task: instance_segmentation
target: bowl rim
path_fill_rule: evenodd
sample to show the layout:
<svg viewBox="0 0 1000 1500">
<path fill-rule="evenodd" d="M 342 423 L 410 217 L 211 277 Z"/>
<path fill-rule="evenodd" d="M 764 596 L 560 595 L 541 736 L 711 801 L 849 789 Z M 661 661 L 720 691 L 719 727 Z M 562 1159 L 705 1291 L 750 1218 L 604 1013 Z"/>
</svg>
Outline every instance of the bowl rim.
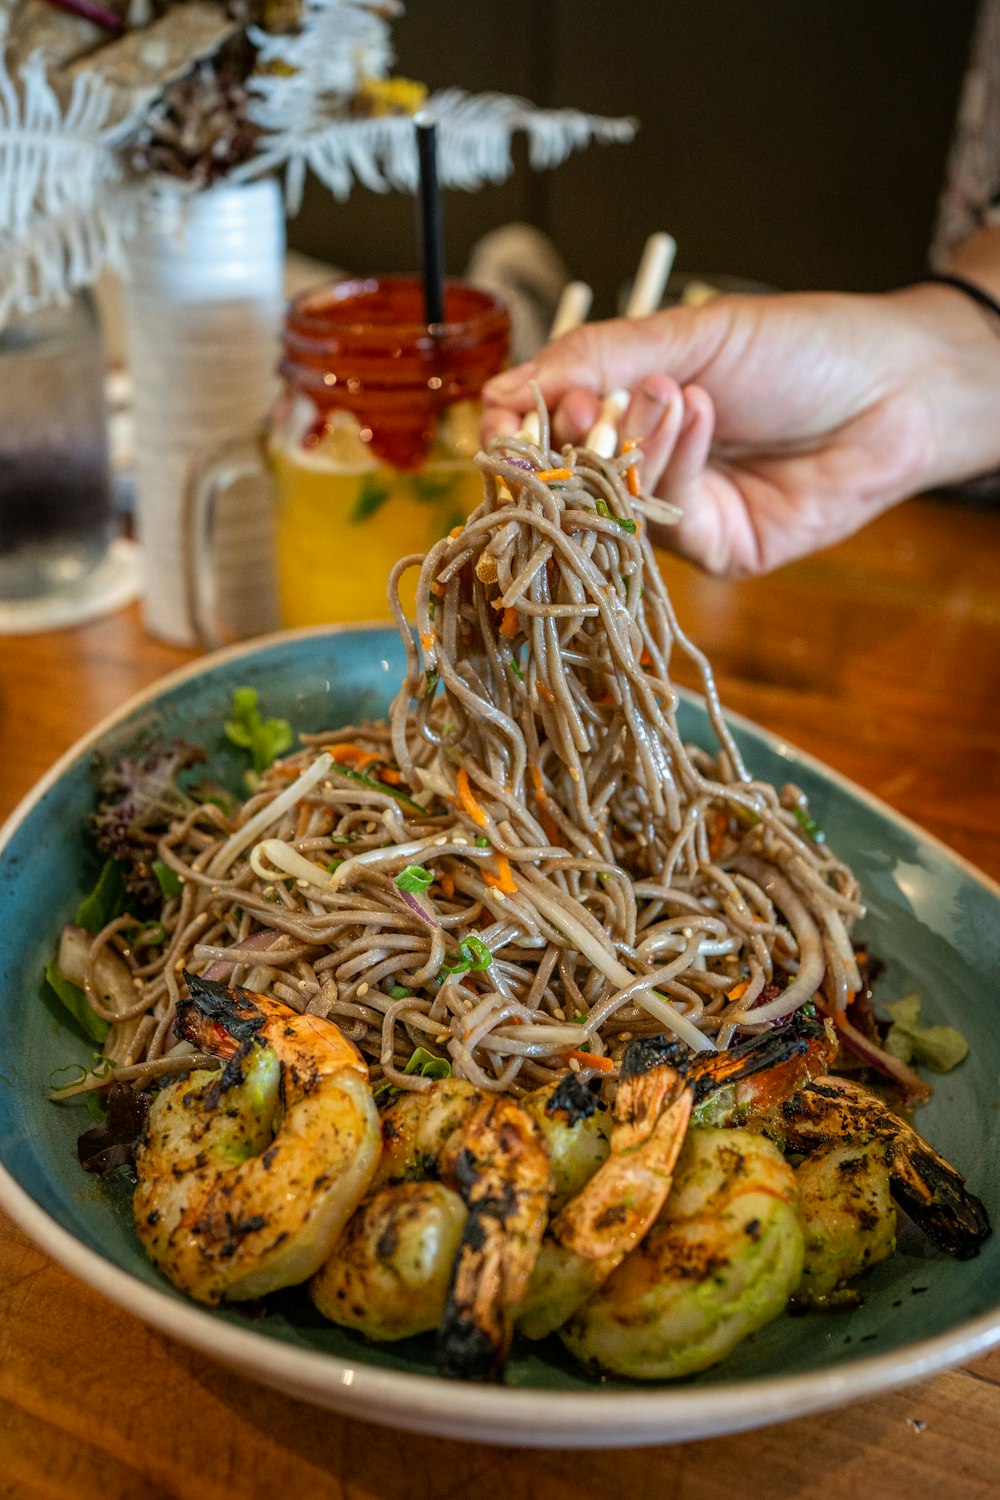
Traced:
<svg viewBox="0 0 1000 1500">
<path fill-rule="evenodd" d="M 420 1373 L 392 1370 L 301 1347 L 220 1321 L 212 1312 L 149 1285 L 79 1241 L 58 1223 L 0 1163 L 0 1206 L 38 1246 L 79 1279 L 149 1325 L 258 1381 L 348 1416 L 447 1437 L 520 1446 L 564 1446 L 587 1448 L 685 1441 L 736 1432 L 856 1401 L 912 1382 L 969 1359 L 1000 1343 L 1000 1307 L 912 1345 L 823 1370 L 739 1380 L 689 1390 L 664 1384 L 649 1388 L 552 1390 L 535 1386 L 467 1385 Z M 203 655 L 157 679 L 121 704 L 66 750 L 18 803 L 0 828 L 0 859 L 17 830 L 53 786 L 107 734 L 174 688 L 228 664 L 291 644 L 372 632 L 394 637 L 394 627 L 352 623 L 277 632 Z M 930 846 L 1000 901 L 1000 884 L 936 837 L 840 773 L 750 719 L 727 711 L 726 720 L 764 740 L 773 751 L 796 760 Z M 682 699 L 701 704 L 700 695 L 680 689 Z"/>
</svg>

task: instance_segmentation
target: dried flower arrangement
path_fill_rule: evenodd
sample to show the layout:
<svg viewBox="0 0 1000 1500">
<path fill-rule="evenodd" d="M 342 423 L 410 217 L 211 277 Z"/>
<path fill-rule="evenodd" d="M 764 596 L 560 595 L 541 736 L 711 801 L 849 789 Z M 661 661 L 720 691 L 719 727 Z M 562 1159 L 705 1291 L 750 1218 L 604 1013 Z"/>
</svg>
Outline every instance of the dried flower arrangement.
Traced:
<svg viewBox="0 0 1000 1500">
<path fill-rule="evenodd" d="M 466 190 L 503 179 L 511 170 L 511 137 L 524 131 L 532 167 L 551 167 L 588 141 L 626 141 L 634 133 L 631 121 L 601 119 L 573 110 L 542 110 L 511 96 L 446 90 L 428 98 L 422 85 L 391 76 L 390 22 L 403 9 L 398 0 L 0 0 L 0 325 L 13 311 L 26 310 L 92 282 L 106 262 L 120 261 L 123 241 L 135 224 L 144 198 L 169 183 L 191 190 L 283 172 L 289 208 L 295 210 L 309 169 L 340 199 L 357 183 L 377 191 L 414 188 L 418 171 L 411 115 L 425 106 L 438 120 L 441 181 Z"/>
</svg>

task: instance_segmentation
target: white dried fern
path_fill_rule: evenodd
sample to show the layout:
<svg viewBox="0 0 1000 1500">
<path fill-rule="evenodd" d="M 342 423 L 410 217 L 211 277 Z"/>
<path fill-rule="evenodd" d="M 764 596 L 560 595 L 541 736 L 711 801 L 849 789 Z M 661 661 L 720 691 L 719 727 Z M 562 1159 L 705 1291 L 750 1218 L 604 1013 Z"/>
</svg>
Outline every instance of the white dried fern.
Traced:
<svg viewBox="0 0 1000 1500">
<path fill-rule="evenodd" d="M 349 104 L 361 78 L 385 78 L 393 59 L 386 17 L 403 9 L 395 0 L 373 11 L 371 0 L 307 0 L 298 31 L 279 36 L 251 33 L 265 70 L 249 82 L 254 98 L 250 114 L 265 133 L 258 156 L 239 170 L 245 178 L 283 168 L 291 211 L 299 205 L 306 169 L 311 169 L 339 200 L 347 197 L 356 181 L 375 191 L 414 190 L 418 178 L 413 121 L 405 116 L 351 118 Z M 542 110 L 519 98 L 493 93 L 472 96 L 455 88 L 436 93 L 424 107 L 438 122 L 439 175 L 444 185 L 469 191 L 504 179 L 512 172 L 512 135 L 522 132 L 528 137 L 530 164 L 536 168 L 554 167 L 572 151 L 592 141 L 630 141 L 635 130 L 631 121 L 603 119 L 571 109 Z M 266 66 L 276 64 L 280 71 L 268 74 Z"/>
<path fill-rule="evenodd" d="M 258 154 L 235 174 L 247 178 L 284 168 L 290 211 L 299 206 L 306 168 L 311 169 L 338 199 L 346 199 L 356 181 L 375 191 L 415 189 L 418 170 L 413 120 L 405 115 L 354 119 L 325 115 L 323 101 L 304 89 L 299 100 L 290 99 L 290 89 L 262 99 L 253 114 L 265 132 Z M 556 166 L 574 150 L 592 141 L 627 143 L 636 129 L 630 120 L 600 118 L 573 109 L 543 110 L 515 97 L 495 94 L 469 95 L 459 90 L 446 90 L 429 98 L 424 112 L 438 123 L 439 176 L 443 185 L 468 190 L 504 180 L 512 172 L 512 138 L 522 131 L 528 138 L 530 164 L 536 169 Z"/>
<path fill-rule="evenodd" d="M 25 312 L 47 301 L 64 299 L 70 291 L 93 282 L 104 264 L 119 257 L 121 238 L 127 220 L 127 201 L 117 189 L 119 170 L 115 150 L 119 132 L 106 129 L 111 97 L 100 79 L 83 73 L 75 79 L 65 106 L 47 79 L 41 58 L 36 55 L 12 78 L 0 58 L 0 326 L 12 312 Z"/>
</svg>

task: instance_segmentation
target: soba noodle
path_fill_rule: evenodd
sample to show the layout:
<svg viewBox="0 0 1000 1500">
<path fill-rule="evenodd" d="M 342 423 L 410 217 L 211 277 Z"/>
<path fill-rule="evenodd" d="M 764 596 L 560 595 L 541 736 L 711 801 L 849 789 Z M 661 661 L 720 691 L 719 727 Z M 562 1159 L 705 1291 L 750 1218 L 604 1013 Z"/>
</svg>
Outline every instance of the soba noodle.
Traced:
<svg viewBox="0 0 1000 1500">
<path fill-rule="evenodd" d="M 126 959 L 141 990 L 127 1050 L 113 1053 L 117 1072 L 134 1080 L 191 1064 L 170 1031 L 183 968 L 272 993 L 294 1008 L 333 1017 L 373 1063 L 373 1074 L 403 1088 L 426 1088 L 430 1079 L 406 1069 L 418 1047 L 449 1060 L 454 1073 L 485 1089 L 524 1092 L 566 1071 L 600 1072 L 612 1086 L 628 1040 L 666 1030 L 700 1050 L 764 1028 L 821 994 L 827 1008 L 842 1008 L 859 983 L 849 932 L 861 909 L 852 873 L 806 830 L 800 793 L 752 780 L 723 717 L 708 662 L 681 631 L 646 535 L 645 519 L 665 508 L 634 496 L 629 453 L 606 462 L 591 453 L 506 439 L 480 458 L 485 498 L 468 521 L 421 556 L 403 558 L 392 573 L 390 595 L 406 650 L 406 674 L 386 721 L 302 737 L 303 748 L 273 766 L 233 823 L 208 803 L 171 828 L 157 852 L 183 884 L 161 913 L 168 937 L 159 954 L 132 949 L 115 923 L 95 940 L 88 969 L 108 943 Z M 670 666 L 675 651 L 693 663 L 703 686 L 715 749 L 687 747 L 679 734 Z M 415 632 L 398 602 L 399 579 L 418 567 Z"/>
</svg>

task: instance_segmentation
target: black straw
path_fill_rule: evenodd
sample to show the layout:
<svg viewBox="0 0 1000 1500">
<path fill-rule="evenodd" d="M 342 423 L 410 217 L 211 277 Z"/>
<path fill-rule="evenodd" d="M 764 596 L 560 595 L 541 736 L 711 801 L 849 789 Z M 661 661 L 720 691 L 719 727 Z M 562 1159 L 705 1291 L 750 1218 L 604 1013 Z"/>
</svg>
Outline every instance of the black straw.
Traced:
<svg viewBox="0 0 1000 1500">
<path fill-rule="evenodd" d="M 428 325 L 441 324 L 444 318 L 443 303 L 444 265 L 442 227 L 442 205 L 437 170 L 436 125 L 431 119 L 418 117 L 415 122 L 419 167 L 419 188 L 417 200 L 418 231 L 425 305 L 425 317 Z"/>
</svg>

